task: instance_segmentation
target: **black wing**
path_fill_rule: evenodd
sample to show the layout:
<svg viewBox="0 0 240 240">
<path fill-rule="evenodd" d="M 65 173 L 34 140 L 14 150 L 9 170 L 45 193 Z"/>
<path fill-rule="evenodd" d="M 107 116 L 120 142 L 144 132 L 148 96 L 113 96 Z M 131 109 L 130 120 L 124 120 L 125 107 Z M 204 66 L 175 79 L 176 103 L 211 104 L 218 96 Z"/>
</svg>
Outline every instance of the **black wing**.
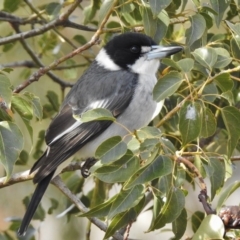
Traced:
<svg viewBox="0 0 240 240">
<path fill-rule="evenodd" d="M 99 66 L 94 62 L 88 70 L 72 88 L 66 98 L 58 115 L 53 120 L 46 133 L 46 141 L 48 148 L 41 158 L 35 163 L 31 170 L 31 172 L 38 170 L 34 178 L 35 183 L 39 182 L 53 171 L 65 160 L 75 153 L 88 142 L 96 137 L 113 123 L 110 121 L 95 121 L 86 123 L 82 123 L 76 120 L 73 115 L 81 116 L 82 113 L 93 108 L 105 108 L 112 112 L 115 117 L 121 114 L 129 104 L 133 96 L 137 81 L 137 75 L 126 71 L 108 71 Z"/>
</svg>

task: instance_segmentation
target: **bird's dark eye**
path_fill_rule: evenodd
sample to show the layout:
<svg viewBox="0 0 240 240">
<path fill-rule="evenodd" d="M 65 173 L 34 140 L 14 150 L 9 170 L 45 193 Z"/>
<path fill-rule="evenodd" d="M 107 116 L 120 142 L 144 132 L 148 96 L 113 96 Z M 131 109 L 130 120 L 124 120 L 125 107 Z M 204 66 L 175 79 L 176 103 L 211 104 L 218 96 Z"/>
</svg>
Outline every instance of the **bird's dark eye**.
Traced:
<svg viewBox="0 0 240 240">
<path fill-rule="evenodd" d="M 133 53 L 140 53 L 140 51 L 141 51 L 139 46 L 135 45 L 134 45 L 130 47 L 130 51 Z"/>
</svg>

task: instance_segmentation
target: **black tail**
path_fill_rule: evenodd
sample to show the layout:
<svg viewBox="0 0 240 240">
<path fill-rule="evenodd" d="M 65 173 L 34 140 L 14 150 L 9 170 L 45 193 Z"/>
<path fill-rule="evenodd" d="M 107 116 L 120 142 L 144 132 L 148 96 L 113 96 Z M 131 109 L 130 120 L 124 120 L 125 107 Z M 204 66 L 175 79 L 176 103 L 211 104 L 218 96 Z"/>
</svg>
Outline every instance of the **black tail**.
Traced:
<svg viewBox="0 0 240 240">
<path fill-rule="evenodd" d="M 54 171 L 47 176 L 41 181 L 38 184 L 32 197 L 29 205 L 24 216 L 20 227 L 18 231 L 18 235 L 21 236 L 25 235 L 26 232 L 30 222 L 45 192 L 52 178 L 55 171 Z"/>
</svg>

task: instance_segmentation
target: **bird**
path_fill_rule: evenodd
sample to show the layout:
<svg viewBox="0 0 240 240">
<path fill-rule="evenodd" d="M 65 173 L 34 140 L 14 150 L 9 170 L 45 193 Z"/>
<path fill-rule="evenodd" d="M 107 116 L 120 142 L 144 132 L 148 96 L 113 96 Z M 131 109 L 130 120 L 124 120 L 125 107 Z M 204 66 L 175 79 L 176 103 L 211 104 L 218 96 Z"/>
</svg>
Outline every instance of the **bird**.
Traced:
<svg viewBox="0 0 240 240">
<path fill-rule="evenodd" d="M 153 118 L 159 113 L 163 105 L 163 102 L 156 102 L 153 98 L 153 89 L 157 81 L 156 74 L 160 65 L 159 59 L 166 57 L 179 52 L 183 49 L 181 46 L 160 46 L 150 37 L 142 33 L 128 32 L 113 37 L 99 52 L 88 68 L 74 85 L 66 96 L 57 115 L 53 119 L 45 133 L 46 150 L 40 158 L 35 162 L 30 171 L 30 174 L 34 172 L 33 183 L 37 185 L 26 211 L 18 231 L 18 236 L 24 236 L 32 218 L 52 178 L 61 172 L 62 168 L 69 163 L 69 158 L 74 154 L 78 152 L 79 156 L 83 159 L 94 157 L 97 147 L 104 141 L 114 136 L 124 136 L 129 133 L 126 129 L 133 131 L 148 125 Z M 113 121 L 108 120 L 102 121 L 81 122 L 81 115 L 90 109 L 104 108 L 111 112 L 117 121 Z"/>
</svg>

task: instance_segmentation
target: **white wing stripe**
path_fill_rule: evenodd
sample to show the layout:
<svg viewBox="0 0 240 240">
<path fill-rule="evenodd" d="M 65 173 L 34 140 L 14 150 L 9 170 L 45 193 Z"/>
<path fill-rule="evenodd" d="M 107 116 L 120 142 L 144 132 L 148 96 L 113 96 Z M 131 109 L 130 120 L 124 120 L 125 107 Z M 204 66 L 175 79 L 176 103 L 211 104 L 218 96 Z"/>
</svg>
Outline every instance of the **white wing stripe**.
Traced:
<svg viewBox="0 0 240 240">
<path fill-rule="evenodd" d="M 57 140 L 66 134 L 70 132 L 76 128 L 81 125 L 81 121 L 77 121 L 76 119 L 76 122 L 70 127 L 55 137 L 49 144 L 50 145 Z"/>
</svg>

